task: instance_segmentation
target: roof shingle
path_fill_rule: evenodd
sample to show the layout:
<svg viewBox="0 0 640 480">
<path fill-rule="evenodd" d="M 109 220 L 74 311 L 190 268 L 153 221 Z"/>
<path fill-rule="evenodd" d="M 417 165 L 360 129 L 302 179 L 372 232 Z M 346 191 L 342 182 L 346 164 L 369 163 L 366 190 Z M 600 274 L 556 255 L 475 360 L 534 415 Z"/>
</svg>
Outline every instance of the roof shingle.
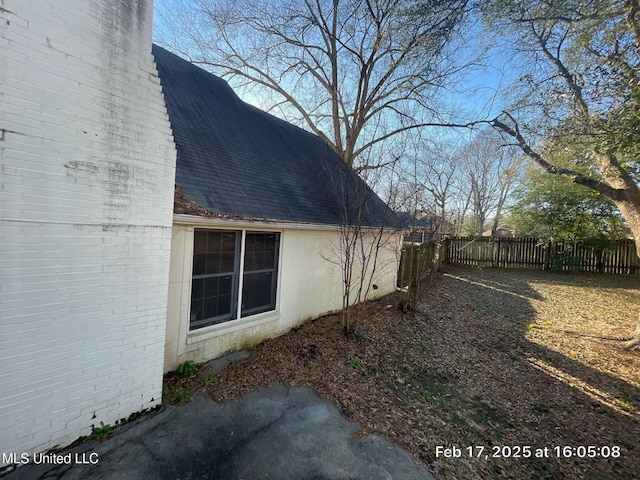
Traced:
<svg viewBox="0 0 640 480">
<path fill-rule="evenodd" d="M 177 150 L 176 185 L 187 200 L 215 214 L 239 216 L 247 218 L 322 224 L 337 224 L 345 221 L 345 212 L 352 216 L 362 204 L 363 225 L 389 224 L 393 215 L 386 205 L 324 141 L 317 136 L 262 111 L 240 100 L 225 81 L 154 44 L 153 51 Z"/>
</svg>

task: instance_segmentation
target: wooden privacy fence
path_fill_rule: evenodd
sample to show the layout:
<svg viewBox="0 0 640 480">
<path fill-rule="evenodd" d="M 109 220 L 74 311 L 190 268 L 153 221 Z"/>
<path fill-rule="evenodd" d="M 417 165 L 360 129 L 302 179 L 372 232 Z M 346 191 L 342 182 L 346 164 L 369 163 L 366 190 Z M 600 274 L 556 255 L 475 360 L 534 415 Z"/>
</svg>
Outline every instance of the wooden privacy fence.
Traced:
<svg viewBox="0 0 640 480">
<path fill-rule="evenodd" d="M 403 247 L 401 255 L 397 280 L 397 287 L 405 289 L 418 285 L 430 274 L 432 270 L 438 266 L 441 260 L 441 246 L 435 242 L 428 243 Z"/>
<path fill-rule="evenodd" d="M 563 240 L 553 241 L 542 241 L 538 238 L 524 237 L 519 238 L 501 237 L 452 237 L 444 240 L 442 249 L 445 263 L 483 267 L 521 268 L 562 271 L 577 271 L 622 274 L 640 274 L 640 261 L 637 256 L 634 241 L 629 239 L 609 241 L 605 243 L 590 240 L 574 241 Z"/>
</svg>

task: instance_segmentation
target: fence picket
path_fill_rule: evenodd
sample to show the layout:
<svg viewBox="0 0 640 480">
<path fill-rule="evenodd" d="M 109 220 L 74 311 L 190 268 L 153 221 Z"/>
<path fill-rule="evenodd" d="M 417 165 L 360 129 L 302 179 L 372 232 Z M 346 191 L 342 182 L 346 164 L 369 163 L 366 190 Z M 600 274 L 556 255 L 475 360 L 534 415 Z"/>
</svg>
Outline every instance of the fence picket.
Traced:
<svg viewBox="0 0 640 480">
<path fill-rule="evenodd" d="M 440 247 L 435 241 L 427 244 L 407 246 L 402 249 L 401 253 L 397 279 L 397 286 L 400 288 L 408 288 L 417 285 L 429 275 L 431 271 L 444 261 L 447 258 L 446 247 Z M 446 239 L 442 244 L 447 245 Z"/>
<path fill-rule="evenodd" d="M 533 237 L 512 238 L 508 237 L 453 237 L 447 239 L 443 247 L 443 260 L 447 263 L 480 267 L 521 268 L 549 270 L 580 271 L 599 273 L 634 274 L 640 273 L 640 260 L 636 255 L 635 243 L 632 239 L 615 240 L 606 248 L 590 246 L 587 241 L 574 241 L 560 240 L 541 243 L 540 239 Z"/>
</svg>

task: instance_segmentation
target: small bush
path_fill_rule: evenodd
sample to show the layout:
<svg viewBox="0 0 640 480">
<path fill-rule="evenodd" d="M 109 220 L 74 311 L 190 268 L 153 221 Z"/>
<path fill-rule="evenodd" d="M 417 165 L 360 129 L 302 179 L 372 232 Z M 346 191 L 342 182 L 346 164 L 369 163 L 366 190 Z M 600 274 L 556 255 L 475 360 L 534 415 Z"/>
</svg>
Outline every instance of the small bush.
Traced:
<svg viewBox="0 0 640 480">
<path fill-rule="evenodd" d="M 108 424 L 105 425 L 103 422 L 100 422 L 100 427 L 93 427 L 90 438 L 94 440 L 102 440 L 107 438 L 112 435 L 114 431 L 114 427 Z"/>
<path fill-rule="evenodd" d="M 362 368 L 362 363 L 360 359 L 356 357 L 349 357 L 348 361 L 347 362 L 348 365 L 355 369 L 359 369 Z"/>
<path fill-rule="evenodd" d="M 554 252 L 551 256 L 551 262 L 552 270 L 556 272 L 561 272 L 565 270 L 580 270 L 582 265 L 579 258 L 573 255 L 572 252 L 566 250 Z"/>
<path fill-rule="evenodd" d="M 190 377 L 196 374 L 198 370 L 198 368 L 193 361 L 185 361 L 184 363 L 180 364 L 176 370 L 177 375 L 183 377 Z"/>
<path fill-rule="evenodd" d="M 174 397 L 173 397 L 175 402 L 181 404 L 185 403 L 189 401 L 193 398 L 193 393 L 191 389 L 183 389 L 175 392 Z"/>
<path fill-rule="evenodd" d="M 550 410 L 550 405 L 543 401 L 534 401 L 532 405 L 535 410 L 541 413 L 548 413 Z"/>
</svg>

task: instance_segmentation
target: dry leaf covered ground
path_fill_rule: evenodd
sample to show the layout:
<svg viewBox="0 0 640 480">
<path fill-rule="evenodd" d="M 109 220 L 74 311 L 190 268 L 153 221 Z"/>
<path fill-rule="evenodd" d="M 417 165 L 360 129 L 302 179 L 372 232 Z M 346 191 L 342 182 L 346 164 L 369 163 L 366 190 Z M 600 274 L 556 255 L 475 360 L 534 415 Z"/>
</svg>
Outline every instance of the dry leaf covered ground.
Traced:
<svg viewBox="0 0 640 480">
<path fill-rule="evenodd" d="M 368 304 L 357 335 L 347 340 L 341 332 L 338 316 L 325 317 L 250 349 L 250 359 L 230 366 L 205 387 L 212 399 L 222 402 L 266 384 L 306 385 L 335 402 L 349 418 L 362 424 L 362 434 L 376 432 L 407 449 L 440 479 L 538 479 L 633 479 L 640 473 L 640 353 L 623 350 L 622 342 L 569 333 L 578 332 L 621 338 L 634 330 L 640 306 L 640 277 L 553 274 L 533 271 L 447 268 L 426 288 L 419 313 L 405 318 L 396 307 L 399 297 L 395 294 Z M 438 447 L 456 447 L 448 458 Z"/>
</svg>

